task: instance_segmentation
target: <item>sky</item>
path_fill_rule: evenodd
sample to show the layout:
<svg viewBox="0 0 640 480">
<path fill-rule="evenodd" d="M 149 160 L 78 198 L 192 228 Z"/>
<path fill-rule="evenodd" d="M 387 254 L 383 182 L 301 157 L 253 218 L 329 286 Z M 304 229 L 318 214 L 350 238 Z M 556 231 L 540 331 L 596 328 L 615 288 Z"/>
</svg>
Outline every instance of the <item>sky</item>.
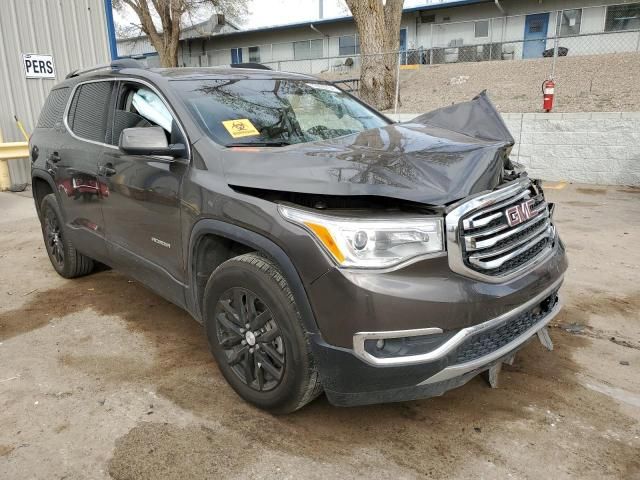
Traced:
<svg viewBox="0 0 640 480">
<path fill-rule="evenodd" d="M 318 0 L 249 0 L 248 7 L 249 14 L 242 23 L 242 29 L 248 29 L 306 21 L 317 20 L 319 12 Z M 343 0 L 324 0 L 324 18 L 338 17 L 348 15 L 349 11 Z M 122 25 L 135 20 L 135 14 L 124 14 L 114 11 L 114 18 L 116 25 Z M 427 0 L 405 0 L 404 7 L 412 7 L 434 2 Z"/>
</svg>

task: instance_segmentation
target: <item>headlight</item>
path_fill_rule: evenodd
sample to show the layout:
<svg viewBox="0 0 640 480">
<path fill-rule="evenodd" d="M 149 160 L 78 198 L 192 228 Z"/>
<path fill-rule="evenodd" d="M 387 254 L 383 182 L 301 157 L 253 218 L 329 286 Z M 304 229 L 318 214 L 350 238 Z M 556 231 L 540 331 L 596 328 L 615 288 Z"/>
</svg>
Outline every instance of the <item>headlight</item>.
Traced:
<svg viewBox="0 0 640 480">
<path fill-rule="evenodd" d="M 282 216 L 291 222 L 303 227 L 316 239 L 340 266 L 360 268 L 385 268 L 394 266 L 411 259 L 444 251 L 443 238 L 443 220 L 439 217 L 420 217 L 401 215 L 385 218 L 369 218 L 332 216 L 286 206 L 280 204 L 279 209 Z"/>
</svg>

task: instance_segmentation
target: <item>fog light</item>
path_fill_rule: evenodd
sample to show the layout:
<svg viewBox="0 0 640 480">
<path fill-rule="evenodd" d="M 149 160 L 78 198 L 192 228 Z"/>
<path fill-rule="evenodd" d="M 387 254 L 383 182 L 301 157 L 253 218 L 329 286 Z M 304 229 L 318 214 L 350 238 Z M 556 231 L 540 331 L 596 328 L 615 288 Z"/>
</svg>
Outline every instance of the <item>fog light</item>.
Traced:
<svg viewBox="0 0 640 480">
<path fill-rule="evenodd" d="M 378 339 L 376 343 L 376 347 L 378 350 L 382 350 L 384 348 L 385 344 L 385 340 L 383 339 Z"/>
</svg>

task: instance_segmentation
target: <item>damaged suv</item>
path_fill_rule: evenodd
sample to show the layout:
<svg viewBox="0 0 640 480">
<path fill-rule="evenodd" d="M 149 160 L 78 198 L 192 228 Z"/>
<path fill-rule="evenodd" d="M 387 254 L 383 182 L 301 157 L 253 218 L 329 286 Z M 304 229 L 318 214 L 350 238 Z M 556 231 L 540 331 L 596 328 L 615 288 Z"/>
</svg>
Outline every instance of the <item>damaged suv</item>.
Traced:
<svg viewBox="0 0 640 480">
<path fill-rule="evenodd" d="M 244 400 L 278 414 L 297 410 L 324 391 L 332 404 L 346 406 L 438 396 L 484 371 L 493 374 L 536 334 L 550 347 L 545 327 L 559 310 L 558 293 L 567 265 L 565 250 L 552 221 L 553 205 L 546 202 L 541 186 L 508 158 L 514 139 L 484 93 L 470 101 L 428 113 L 406 123 L 395 123 L 330 83 L 308 76 L 250 68 L 143 69 L 131 61 L 118 61 L 105 68 L 71 74 L 51 91 L 30 141 L 34 197 L 50 261 L 61 276 L 69 278 L 90 274 L 96 261 L 120 270 L 184 309 L 203 324 L 210 348 L 226 380 Z"/>
</svg>

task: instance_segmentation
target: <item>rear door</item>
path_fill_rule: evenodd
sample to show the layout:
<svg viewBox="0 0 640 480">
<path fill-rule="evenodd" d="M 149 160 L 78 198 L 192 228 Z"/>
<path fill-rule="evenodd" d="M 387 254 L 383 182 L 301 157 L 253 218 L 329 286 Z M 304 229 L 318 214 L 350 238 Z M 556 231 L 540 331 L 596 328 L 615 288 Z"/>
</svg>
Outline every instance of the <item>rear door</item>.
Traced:
<svg viewBox="0 0 640 480">
<path fill-rule="evenodd" d="M 66 132 L 63 123 L 63 117 L 72 88 L 70 86 L 51 89 L 40 115 L 35 129 L 30 137 L 30 143 L 29 141 L 33 169 L 38 169 L 45 170 L 54 178 L 59 158 L 59 148 Z"/>
<path fill-rule="evenodd" d="M 106 251 L 104 223 L 102 208 L 103 201 L 109 194 L 107 186 L 98 179 L 97 169 L 105 148 L 109 148 L 105 142 L 111 124 L 110 115 L 114 82 L 107 80 L 83 82 L 75 87 L 64 120 L 66 132 L 58 149 L 56 161 L 55 180 L 66 221 L 72 240 L 79 251 L 93 258 L 106 259 Z"/>
</svg>

